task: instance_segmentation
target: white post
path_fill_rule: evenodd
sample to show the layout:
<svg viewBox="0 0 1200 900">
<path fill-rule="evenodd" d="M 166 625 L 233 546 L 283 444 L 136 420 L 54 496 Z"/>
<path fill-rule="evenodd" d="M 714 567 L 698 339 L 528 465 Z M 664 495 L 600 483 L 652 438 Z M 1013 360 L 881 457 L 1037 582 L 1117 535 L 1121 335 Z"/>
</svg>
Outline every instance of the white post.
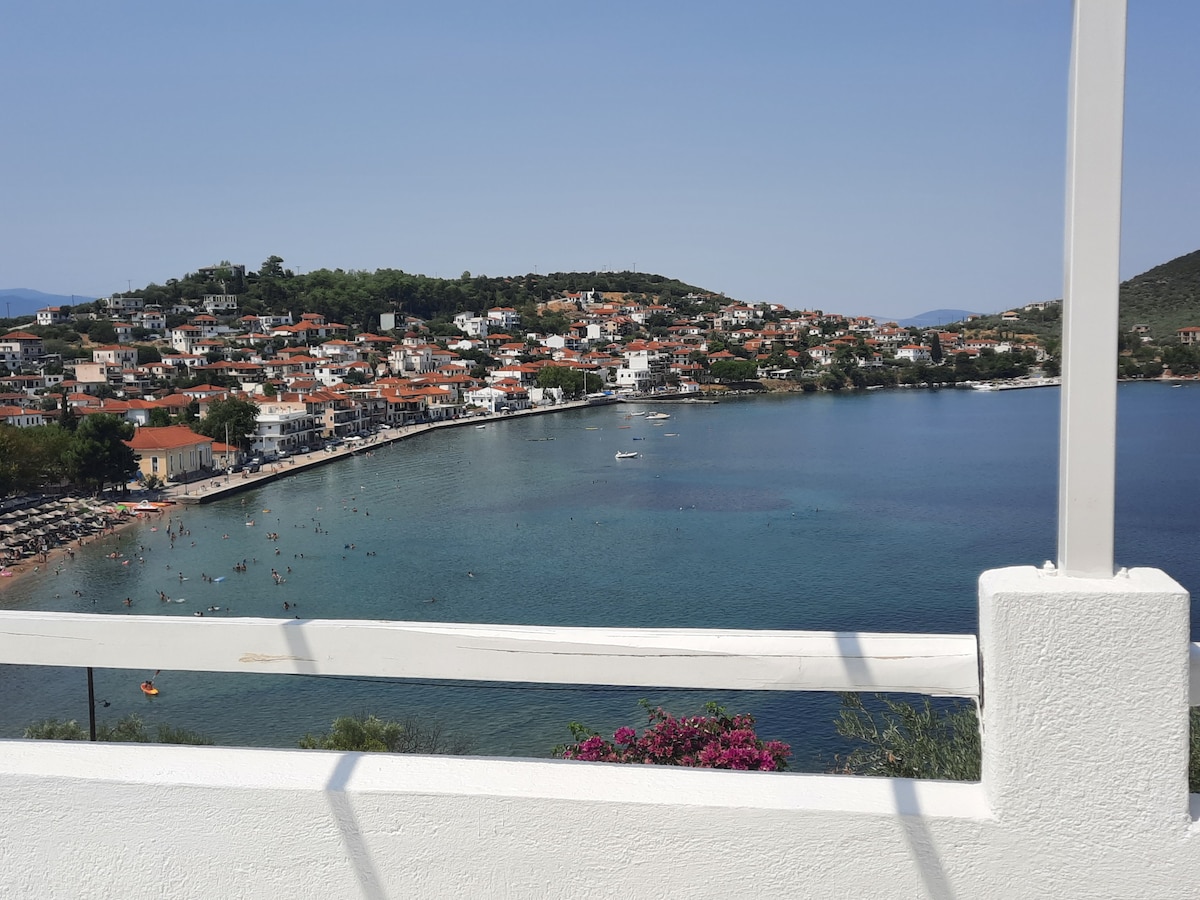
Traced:
<svg viewBox="0 0 1200 900">
<path fill-rule="evenodd" d="M 1135 854 L 1148 847 L 1177 847 L 1188 835 L 1189 593 L 1158 569 L 1131 569 L 1108 579 L 1068 577 L 1052 569 L 1018 567 L 985 572 L 980 579 L 980 651 L 984 678 L 982 703 L 983 743 L 982 783 L 995 816 L 1029 836 L 1046 859 L 1068 859 L 1099 880 L 1117 847 Z M 1043 872 L 1033 893 L 1042 896 L 1101 895 L 1103 888 L 1083 890 L 1069 882 L 1080 874 L 1061 866 L 1061 871 Z M 1168 896 L 1159 886 L 1146 886 L 1146 896 Z"/>
<path fill-rule="evenodd" d="M 1126 0 L 1075 0 L 1070 81 L 1064 277 L 1063 380 L 1060 420 L 1059 516 L 1058 566 L 1066 575 L 1106 579 L 1113 574 L 1116 414 L 1116 375 Z"/>
</svg>

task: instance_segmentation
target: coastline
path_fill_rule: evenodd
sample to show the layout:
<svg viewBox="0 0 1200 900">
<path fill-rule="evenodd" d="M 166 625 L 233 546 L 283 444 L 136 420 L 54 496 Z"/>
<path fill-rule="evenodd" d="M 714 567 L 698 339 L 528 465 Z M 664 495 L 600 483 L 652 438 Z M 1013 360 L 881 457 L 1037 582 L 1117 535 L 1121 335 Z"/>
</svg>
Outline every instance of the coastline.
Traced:
<svg viewBox="0 0 1200 900">
<path fill-rule="evenodd" d="M 122 517 L 113 523 L 109 530 L 90 536 L 82 542 L 74 541 L 60 544 L 46 551 L 45 561 L 30 558 L 4 567 L 11 574 L 0 578 L 0 601 L 11 586 L 37 574 L 42 574 L 54 569 L 56 574 L 73 563 L 75 550 L 94 543 L 107 541 L 116 536 L 119 542 L 120 534 L 141 520 L 137 514 Z"/>
<path fill-rule="evenodd" d="M 242 472 L 235 475 L 224 474 L 184 484 L 172 484 L 160 491 L 158 495 L 182 505 L 204 504 L 332 462 L 437 430 L 498 424 L 513 419 L 614 404 L 621 402 L 617 397 L 604 397 L 599 399 L 576 401 L 519 411 L 413 425 L 388 427 L 355 446 L 316 450 L 306 454 L 297 454 L 265 466 L 257 473 Z"/>
<path fill-rule="evenodd" d="M 494 414 L 454 420 L 388 428 L 355 446 L 316 451 L 291 457 L 266 466 L 258 473 L 241 472 L 236 475 L 220 475 L 184 484 L 172 484 L 156 493 L 158 498 L 178 505 L 181 511 L 188 506 L 209 503 L 310 469 L 436 430 L 496 424 L 510 419 L 620 403 L 617 397 L 603 397 L 502 414 Z M 111 530 L 89 536 L 82 545 L 75 541 L 60 544 L 46 551 L 45 560 L 29 558 L 3 568 L 8 574 L 0 578 L 0 601 L 13 585 L 23 582 L 31 576 L 45 574 L 53 570 L 57 575 L 71 565 L 75 550 L 97 541 L 107 541 L 115 535 L 119 543 L 121 533 L 142 520 L 144 513 L 123 516 L 112 523 Z"/>
</svg>

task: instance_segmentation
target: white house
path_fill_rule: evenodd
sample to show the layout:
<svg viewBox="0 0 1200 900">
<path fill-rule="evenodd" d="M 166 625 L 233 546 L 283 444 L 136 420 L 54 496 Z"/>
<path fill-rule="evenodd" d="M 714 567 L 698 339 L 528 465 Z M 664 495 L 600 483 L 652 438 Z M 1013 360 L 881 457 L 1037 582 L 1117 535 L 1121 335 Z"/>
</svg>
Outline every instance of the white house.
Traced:
<svg viewBox="0 0 1200 900">
<path fill-rule="evenodd" d="M 185 354 L 193 354 L 199 342 L 206 338 L 199 326 L 187 324 L 170 329 L 168 337 L 172 348 Z"/>
<path fill-rule="evenodd" d="M 909 344 L 899 347 L 895 352 L 896 358 L 914 363 L 923 362 L 929 362 L 931 358 L 929 348 L 921 345 L 913 344 Z"/>
<path fill-rule="evenodd" d="M 520 316 L 514 308 L 508 307 L 493 307 L 487 311 L 487 318 L 492 327 L 496 328 L 501 331 L 507 331 L 519 327 L 520 323 Z"/>
<path fill-rule="evenodd" d="M 114 345 L 107 345 L 93 349 L 93 362 L 102 363 L 112 366 L 127 367 L 135 367 L 138 362 L 138 352 L 136 348 L 130 346 Z"/>
<path fill-rule="evenodd" d="M 472 312 L 461 312 L 454 317 L 453 323 L 469 337 L 482 338 L 487 337 L 491 320 L 487 317 L 482 317 Z"/>
<path fill-rule="evenodd" d="M 238 311 L 238 295 L 232 294 L 209 294 L 204 296 L 201 305 L 207 314 L 215 316 L 227 316 L 236 315 Z"/>
<path fill-rule="evenodd" d="M 492 413 L 527 409 L 531 405 L 528 392 L 514 381 L 506 380 L 493 385 L 465 392 L 464 398 L 467 404 L 483 408 Z"/>
<path fill-rule="evenodd" d="M 36 313 L 36 323 L 40 326 L 48 326 L 62 324 L 71 321 L 71 313 L 58 306 L 40 308 Z"/>
<path fill-rule="evenodd" d="M 22 407 L 9 405 L 0 407 L 0 422 L 15 427 L 37 427 L 45 424 L 45 419 L 41 411 L 33 409 L 27 409 Z"/>
</svg>

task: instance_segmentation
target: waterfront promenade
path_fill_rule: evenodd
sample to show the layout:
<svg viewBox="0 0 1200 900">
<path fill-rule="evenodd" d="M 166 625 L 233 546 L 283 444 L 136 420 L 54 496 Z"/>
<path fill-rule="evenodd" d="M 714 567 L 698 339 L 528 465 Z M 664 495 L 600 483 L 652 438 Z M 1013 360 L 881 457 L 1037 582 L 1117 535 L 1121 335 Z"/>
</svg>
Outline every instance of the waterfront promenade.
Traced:
<svg viewBox="0 0 1200 900">
<path fill-rule="evenodd" d="M 263 465 L 259 472 L 251 473 L 245 470 L 232 474 L 215 474 L 208 478 L 182 483 L 170 484 L 159 493 L 160 498 L 183 504 L 203 504 L 354 455 L 369 453 L 376 448 L 441 429 L 499 425 L 508 420 L 620 402 L 614 396 L 578 401 L 569 401 L 553 405 L 503 413 L 466 417 L 451 420 L 402 426 L 388 427 L 378 433 L 366 436 L 362 442 L 295 455 Z"/>
</svg>

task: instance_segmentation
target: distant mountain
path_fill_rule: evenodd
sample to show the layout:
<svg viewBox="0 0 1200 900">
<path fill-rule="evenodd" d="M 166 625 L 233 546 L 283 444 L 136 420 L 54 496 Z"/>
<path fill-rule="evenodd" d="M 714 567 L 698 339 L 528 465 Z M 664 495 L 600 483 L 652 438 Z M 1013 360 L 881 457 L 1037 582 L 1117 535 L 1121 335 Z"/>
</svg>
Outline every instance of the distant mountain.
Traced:
<svg viewBox="0 0 1200 900">
<path fill-rule="evenodd" d="M 96 298 L 79 295 L 73 296 L 49 294 L 26 288 L 0 289 L 0 317 L 13 318 L 31 316 L 39 309 L 48 306 L 76 305 L 93 302 Z"/>
<path fill-rule="evenodd" d="M 896 322 L 901 327 L 911 327 L 926 328 L 961 321 L 974 313 L 970 311 L 957 309 L 936 309 Z"/>
<path fill-rule="evenodd" d="M 1175 343 L 1177 329 L 1189 326 L 1200 326 L 1200 249 L 1155 267 L 1123 283 L 1120 289 L 1120 306 L 1119 317 L 1121 330 L 1126 333 L 1135 325 L 1149 325 L 1149 334 L 1158 343 Z"/>
</svg>

